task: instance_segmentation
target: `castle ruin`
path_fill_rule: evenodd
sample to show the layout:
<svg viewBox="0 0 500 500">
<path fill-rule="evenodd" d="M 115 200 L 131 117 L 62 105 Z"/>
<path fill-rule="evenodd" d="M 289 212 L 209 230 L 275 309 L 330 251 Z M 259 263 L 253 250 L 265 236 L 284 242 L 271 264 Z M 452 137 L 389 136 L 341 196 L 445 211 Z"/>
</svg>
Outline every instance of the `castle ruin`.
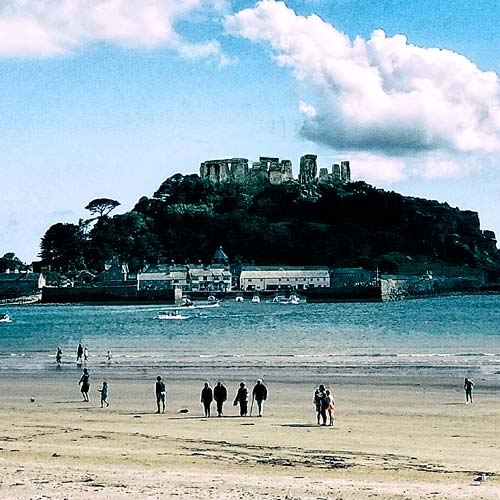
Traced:
<svg viewBox="0 0 500 500">
<path fill-rule="evenodd" d="M 258 162 L 253 162 L 251 168 L 247 158 L 219 159 L 202 162 L 200 166 L 200 177 L 215 183 L 233 183 L 245 185 L 279 185 L 294 180 L 291 160 L 281 160 L 276 157 L 260 157 Z M 350 166 L 349 161 L 343 161 L 339 164 L 332 165 L 332 170 L 330 174 L 327 168 L 320 168 L 318 178 L 317 155 L 307 154 L 300 157 L 299 178 L 299 183 L 306 185 L 318 182 L 333 181 L 347 183 L 351 180 Z"/>
</svg>

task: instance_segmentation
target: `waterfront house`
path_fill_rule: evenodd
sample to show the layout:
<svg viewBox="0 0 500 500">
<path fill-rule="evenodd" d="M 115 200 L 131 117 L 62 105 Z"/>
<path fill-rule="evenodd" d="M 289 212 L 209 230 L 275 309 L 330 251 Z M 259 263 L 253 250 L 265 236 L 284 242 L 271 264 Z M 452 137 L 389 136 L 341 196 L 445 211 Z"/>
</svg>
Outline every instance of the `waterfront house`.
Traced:
<svg viewBox="0 0 500 500">
<path fill-rule="evenodd" d="M 243 266 L 240 276 L 240 289 L 244 291 L 271 291 L 304 290 L 312 288 L 326 288 L 330 287 L 330 276 L 328 267 L 324 266 L 309 266 L 305 267 L 293 266 Z"/>
</svg>

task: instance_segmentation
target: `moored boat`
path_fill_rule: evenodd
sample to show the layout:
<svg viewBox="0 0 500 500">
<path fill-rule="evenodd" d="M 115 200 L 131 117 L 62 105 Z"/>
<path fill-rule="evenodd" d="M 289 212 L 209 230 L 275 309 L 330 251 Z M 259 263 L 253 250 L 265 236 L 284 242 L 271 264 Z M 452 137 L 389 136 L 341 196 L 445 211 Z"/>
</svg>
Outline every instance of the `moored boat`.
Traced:
<svg viewBox="0 0 500 500">
<path fill-rule="evenodd" d="M 9 314 L 5 312 L 0 312 L 0 322 L 7 323 L 13 322 Z"/>
<path fill-rule="evenodd" d="M 254 295 L 251 300 L 252 303 L 260 303 L 260 299 L 259 295 Z"/>
</svg>

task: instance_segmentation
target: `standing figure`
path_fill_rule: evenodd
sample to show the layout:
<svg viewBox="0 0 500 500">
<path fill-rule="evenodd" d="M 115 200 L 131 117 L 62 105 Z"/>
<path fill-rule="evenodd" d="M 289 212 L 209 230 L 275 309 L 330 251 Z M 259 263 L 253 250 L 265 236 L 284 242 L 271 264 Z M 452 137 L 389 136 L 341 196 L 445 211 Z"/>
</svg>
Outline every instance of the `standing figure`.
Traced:
<svg viewBox="0 0 500 500">
<path fill-rule="evenodd" d="M 83 350 L 83 359 L 85 363 L 87 363 L 89 356 L 89 351 L 87 346 L 85 346 Z"/>
<path fill-rule="evenodd" d="M 261 379 L 258 379 L 252 391 L 252 402 L 255 398 L 257 404 L 258 412 L 258 416 L 262 418 L 263 404 L 267 399 L 268 393 L 267 387 L 263 384 Z"/>
<path fill-rule="evenodd" d="M 210 410 L 211 404 L 213 400 L 213 392 L 211 387 L 210 387 L 208 382 L 205 382 L 203 388 L 201 392 L 201 403 L 203 404 L 204 408 L 205 417 L 208 418 L 210 417 Z"/>
<path fill-rule="evenodd" d="M 313 402 L 315 406 L 317 419 L 317 424 L 320 425 L 321 405 L 321 403 L 319 394 L 319 390 L 317 387 L 314 393 Z"/>
<path fill-rule="evenodd" d="M 465 378 L 464 383 L 464 387 L 466 400 L 466 404 L 468 402 L 472 403 L 473 401 L 472 393 L 474 384 L 472 380 L 467 378 Z"/>
<path fill-rule="evenodd" d="M 227 390 L 225 386 L 219 380 L 213 390 L 213 395 L 216 402 L 217 408 L 218 417 L 221 417 L 223 414 L 223 405 L 227 398 Z"/>
<path fill-rule="evenodd" d="M 108 349 L 106 357 L 106 362 L 107 360 L 108 365 L 111 364 L 112 356 L 109 350 Z"/>
<path fill-rule="evenodd" d="M 83 348 L 83 346 L 80 342 L 77 349 L 76 363 L 78 364 L 82 364 Z"/>
<path fill-rule="evenodd" d="M 87 368 L 83 368 L 83 373 L 79 381 L 79 386 L 81 383 L 81 389 L 80 389 L 83 397 L 83 401 L 85 402 L 89 402 L 89 398 L 88 394 L 90 389 L 90 374 Z"/>
<path fill-rule="evenodd" d="M 326 390 L 327 403 L 328 405 L 327 410 L 329 418 L 329 424 L 330 426 L 334 426 L 335 414 L 335 401 L 333 393 L 332 393 L 328 390 Z"/>
<path fill-rule="evenodd" d="M 248 389 L 246 386 L 245 382 L 241 382 L 234 401 L 232 405 L 237 406 L 239 403 L 240 409 L 240 416 L 246 416 L 248 412 Z"/>
<path fill-rule="evenodd" d="M 62 359 L 62 355 L 63 351 L 61 347 L 59 346 L 57 347 L 56 358 L 56 362 L 59 369 L 61 367 Z"/>
<path fill-rule="evenodd" d="M 161 376 L 157 376 L 157 381 L 155 385 L 155 390 L 157 406 L 157 410 L 156 413 L 160 414 L 160 403 L 162 403 L 162 413 L 165 413 L 166 401 L 166 389 L 165 382 L 163 381 Z"/>
<path fill-rule="evenodd" d="M 321 383 L 318 388 L 318 396 L 320 404 L 320 414 L 322 421 L 322 425 L 325 426 L 327 425 L 327 412 L 329 403 L 328 400 L 328 395 L 327 397 L 325 386 Z"/>
<path fill-rule="evenodd" d="M 103 408 L 103 406 L 105 403 L 107 407 L 109 407 L 108 396 L 108 385 L 106 381 L 103 381 L 102 388 L 97 391 L 101 393 L 101 408 Z"/>
</svg>

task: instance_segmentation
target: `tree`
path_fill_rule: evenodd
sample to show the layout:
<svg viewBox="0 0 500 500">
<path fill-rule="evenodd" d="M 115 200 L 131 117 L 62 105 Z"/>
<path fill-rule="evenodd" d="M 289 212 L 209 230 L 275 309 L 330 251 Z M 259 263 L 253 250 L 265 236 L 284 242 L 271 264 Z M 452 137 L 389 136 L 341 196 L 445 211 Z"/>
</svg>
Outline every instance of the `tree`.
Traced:
<svg viewBox="0 0 500 500">
<path fill-rule="evenodd" d="M 11 271 L 18 269 L 23 269 L 26 267 L 22 261 L 12 252 L 4 253 L 4 256 L 0 258 L 0 272 L 6 272 L 7 269 Z"/>
<path fill-rule="evenodd" d="M 64 272 L 73 269 L 82 269 L 85 267 L 83 255 L 85 249 L 86 243 L 79 226 L 68 223 L 56 223 L 47 230 L 41 241 L 41 250 L 40 255 L 45 265 L 51 265 L 56 269 Z"/>
<path fill-rule="evenodd" d="M 98 214 L 98 218 L 104 217 L 102 216 L 107 215 L 118 206 L 122 204 L 115 200 L 107 198 L 99 198 L 91 201 L 89 203 L 85 208 L 85 209 L 90 211 L 92 215 Z"/>
</svg>

